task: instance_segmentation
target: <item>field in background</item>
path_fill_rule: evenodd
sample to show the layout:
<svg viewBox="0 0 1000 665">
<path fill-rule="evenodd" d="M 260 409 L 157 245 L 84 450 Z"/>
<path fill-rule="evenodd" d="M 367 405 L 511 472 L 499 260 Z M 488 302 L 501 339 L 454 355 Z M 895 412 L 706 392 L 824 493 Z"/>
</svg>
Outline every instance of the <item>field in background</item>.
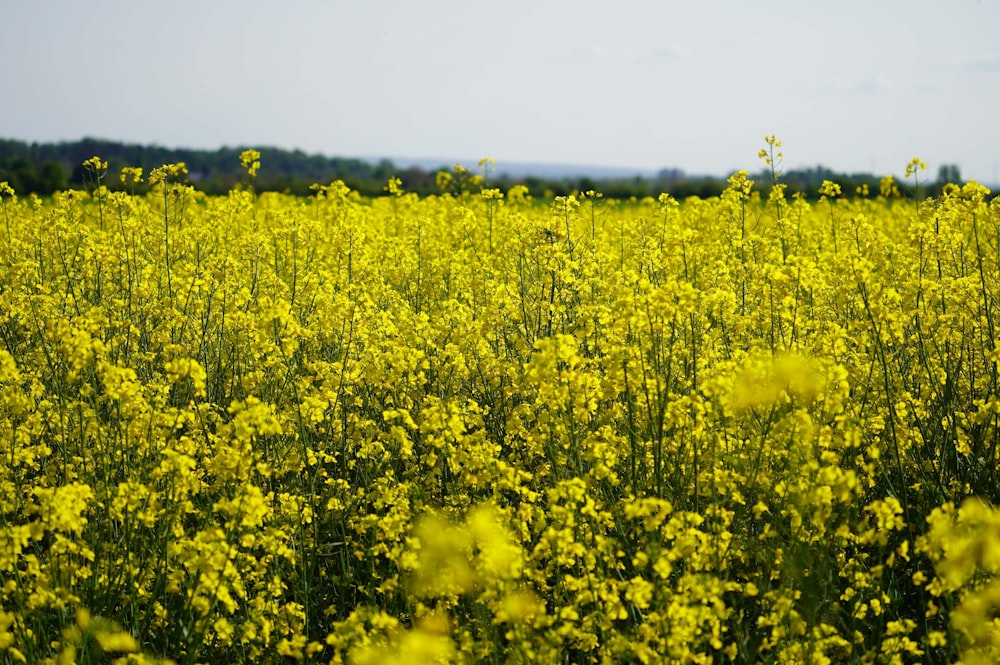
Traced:
<svg viewBox="0 0 1000 665">
<path fill-rule="evenodd" d="M 368 200 L 335 181 L 307 199 L 253 191 L 259 155 L 244 153 L 247 181 L 224 196 L 208 197 L 185 185 L 182 165 L 108 175 L 100 159 L 89 160 L 90 187 L 41 200 L 0 189 L 0 662 L 392 662 L 993 663 L 1000 655 L 1000 486 L 998 477 L 1000 322 L 1000 205 L 977 183 L 949 186 L 937 199 L 904 198 L 887 178 L 878 198 L 845 199 L 835 183 L 825 183 L 819 203 L 785 197 L 778 174 L 762 185 L 737 172 L 719 197 L 615 202 L 592 191 L 538 202 L 520 186 L 503 193 L 465 171 L 440 176 L 440 196 L 417 197 L 390 180 L 386 197 Z M 149 193 L 127 193 L 140 177 Z M 920 163 L 909 167 L 919 193 Z M 775 162 L 773 138 L 761 156 Z"/>
</svg>

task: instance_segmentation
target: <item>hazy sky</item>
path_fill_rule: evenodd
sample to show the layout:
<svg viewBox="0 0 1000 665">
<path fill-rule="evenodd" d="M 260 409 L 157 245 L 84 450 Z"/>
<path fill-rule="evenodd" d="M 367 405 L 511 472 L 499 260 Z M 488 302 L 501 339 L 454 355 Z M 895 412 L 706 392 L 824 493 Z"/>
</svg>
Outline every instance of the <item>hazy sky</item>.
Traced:
<svg viewBox="0 0 1000 665">
<path fill-rule="evenodd" d="M 4 2 L 0 32 L 0 136 L 31 141 L 73 140 L 88 136 L 177 147 L 270 145 L 335 155 L 494 159 L 656 168 L 674 166 L 692 173 L 722 174 L 736 168 L 757 169 L 764 135 L 775 134 L 784 142 L 785 168 L 822 164 L 840 171 L 900 172 L 914 155 L 927 161 L 931 178 L 942 163 L 958 163 L 964 176 L 995 184 L 1000 178 L 1000 0 L 807 0 L 571 1 L 315 0 L 28 1 Z"/>
</svg>

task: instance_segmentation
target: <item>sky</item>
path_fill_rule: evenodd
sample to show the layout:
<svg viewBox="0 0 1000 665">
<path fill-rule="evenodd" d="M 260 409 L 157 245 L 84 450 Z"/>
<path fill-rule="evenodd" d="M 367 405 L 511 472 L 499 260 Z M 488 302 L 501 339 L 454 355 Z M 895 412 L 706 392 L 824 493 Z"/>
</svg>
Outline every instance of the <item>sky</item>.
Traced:
<svg viewBox="0 0 1000 665">
<path fill-rule="evenodd" d="M 536 162 L 654 169 L 671 167 L 697 174 L 725 175 L 736 169 L 762 169 L 757 154 L 770 134 L 782 141 L 784 169 L 823 165 L 838 172 L 902 173 L 912 157 L 924 159 L 931 179 L 941 164 L 958 164 L 963 178 L 1000 185 L 1000 0 L 775 0 L 549 1 L 175 0 L 155 3 L 130 0 L 4 2 L 0 34 L 0 138 L 45 142 L 93 137 L 174 147 L 273 146 L 335 156 L 473 159 L 489 156 L 498 162 Z"/>
</svg>

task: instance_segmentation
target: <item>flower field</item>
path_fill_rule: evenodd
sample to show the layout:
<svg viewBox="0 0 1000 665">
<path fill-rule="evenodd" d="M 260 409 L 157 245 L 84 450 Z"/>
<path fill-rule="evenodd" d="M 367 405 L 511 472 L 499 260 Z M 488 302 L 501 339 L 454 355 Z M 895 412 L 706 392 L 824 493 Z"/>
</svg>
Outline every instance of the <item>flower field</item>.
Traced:
<svg viewBox="0 0 1000 665">
<path fill-rule="evenodd" d="M 111 174 L 100 159 L 87 160 L 92 187 L 42 200 L 0 190 L 0 663 L 661 663 L 996 663 L 1000 657 L 1000 414 L 1000 201 L 979 184 L 949 185 L 937 199 L 901 195 L 890 177 L 877 195 L 851 197 L 825 182 L 819 202 L 785 196 L 780 180 L 756 184 L 739 171 L 717 198 L 614 201 L 593 192 L 534 201 L 521 186 L 504 193 L 462 170 L 440 176 L 442 195 L 420 198 L 390 180 L 385 197 L 367 200 L 335 181 L 306 199 L 252 189 L 260 154 L 246 152 L 247 181 L 224 197 L 207 197 L 185 184 L 183 164 Z M 920 190 L 920 162 L 906 169 Z M 774 164 L 774 138 L 762 155 Z"/>
</svg>

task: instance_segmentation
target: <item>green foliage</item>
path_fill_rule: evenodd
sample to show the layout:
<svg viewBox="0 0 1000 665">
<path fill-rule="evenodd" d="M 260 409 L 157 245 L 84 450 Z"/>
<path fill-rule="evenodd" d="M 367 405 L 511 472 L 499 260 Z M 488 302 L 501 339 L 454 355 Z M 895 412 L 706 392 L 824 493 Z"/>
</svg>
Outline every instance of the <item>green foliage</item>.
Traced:
<svg viewBox="0 0 1000 665">
<path fill-rule="evenodd" d="M 190 185 L 210 195 L 222 195 L 244 180 L 245 174 L 239 166 L 239 155 L 247 147 L 224 147 L 214 150 L 172 149 L 154 145 L 129 144 L 92 138 L 85 138 L 75 142 L 33 143 L 0 139 L 0 179 L 9 181 L 16 192 L 46 195 L 69 187 L 82 188 L 86 183 L 82 162 L 94 155 L 100 155 L 109 162 L 109 172 L 117 173 L 126 166 L 149 168 L 166 163 L 185 163 L 188 168 Z M 358 158 L 330 157 L 293 150 L 255 146 L 263 155 L 262 167 L 255 179 L 254 190 L 284 192 L 307 197 L 312 183 L 328 183 L 339 179 L 353 190 L 367 197 L 384 196 L 383 186 L 390 177 L 399 177 L 405 191 L 424 196 L 441 192 L 434 182 L 437 169 L 426 170 L 418 167 L 402 168 L 385 159 L 375 162 Z M 594 190 L 618 200 L 640 199 L 666 193 L 681 201 L 688 197 L 711 198 L 726 186 L 725 177 L 689 175 L 678 169 L 663 169 L 653 177 L 601 178 L 584 176 L 574 178 L 512 177 L 500 171 L 490 177 L 490 185 L 506 190 L 515 185 L 526 185 L 531 196 L 542 199 L 547 193 L 558 196 Z M 867 186 L 872 193 L 878 191 L 878 178 L 870 174 L 840 174 L 822 166 L 788 171 L 781 175 L 788 195 L 799 193 L 811 200 L 818 198 L 817 190 L 824 180 L 838 182 L 847 196 L 854 196 L 860 186 Z M 945 182 L 960 182 L 957 165 L 943 165 L 936 193 Z"/>
</svg>

